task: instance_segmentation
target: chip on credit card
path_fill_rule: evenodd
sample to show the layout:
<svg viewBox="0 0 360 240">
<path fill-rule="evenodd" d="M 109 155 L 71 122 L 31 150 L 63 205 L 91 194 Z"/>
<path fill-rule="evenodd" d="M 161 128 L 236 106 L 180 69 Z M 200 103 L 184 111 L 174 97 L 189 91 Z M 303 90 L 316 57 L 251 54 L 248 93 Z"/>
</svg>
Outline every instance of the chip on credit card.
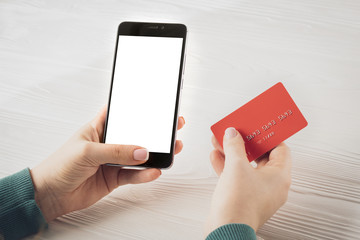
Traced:
<svg viewBox="0 0 360 240">
<path fill-rule="evenodd" d="M 233 127 L 238 130 L 244 139 L 247 156 L 250 162 L 260 157 L 300 130 L 307 126 L 307 122 L 303 115 L 281 82 L 279 82 L 227 116 L 211 126 L 211 130 L 222 147 L 223 145 L 223 138 L 225 130 L 229 127 Z"/>
</svg>

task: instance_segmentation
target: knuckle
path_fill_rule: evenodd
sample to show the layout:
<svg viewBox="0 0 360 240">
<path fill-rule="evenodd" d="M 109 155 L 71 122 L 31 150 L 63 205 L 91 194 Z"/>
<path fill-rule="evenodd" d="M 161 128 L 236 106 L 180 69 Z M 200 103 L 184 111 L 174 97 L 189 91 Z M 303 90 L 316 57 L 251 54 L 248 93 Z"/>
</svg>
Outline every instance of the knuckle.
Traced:
<svg viewBox="0 0 360 240">
<path fill-rule="evenodd" d="M 84 156 L 89 156 L 92 148 L 91 143 L 87 142 L 85 142 L 82 146 L 81 151 L 81 155 Z"/>
<path fill-rule="evenodd" d="M 118 145 L 113 148 L 113 155 L 115 159 L 128 160 L 132 159 L 132 148 L 130 146 L 122 145 Z"/>
<path fill-rule="evenodd" d="M 96 165 L 97 163 L 97 159 L 94 158 L 94 156 L 92 156 L 93 146 L 91 142 L 84 142 L 86 143 L 82 144 L 80 152 L 80 158 L 85 160 L 88 163 L 92 165 Z"/>
<path fill-rule="evenodd" d="M 235 151 L 237 147 L 235 143 L 230 141 L 227 141 L 227 142 L 223 144 L 224 148 L 224 152 L 227 153 L 225 152 L 230 152 Z"/>
<path fill-rule="evenodd" d="M 122 150 L 121 146 L 117 146 L 116 144 L 113 148 L 113 156 L 115 159 L 122 158 Z"/>
</svg>

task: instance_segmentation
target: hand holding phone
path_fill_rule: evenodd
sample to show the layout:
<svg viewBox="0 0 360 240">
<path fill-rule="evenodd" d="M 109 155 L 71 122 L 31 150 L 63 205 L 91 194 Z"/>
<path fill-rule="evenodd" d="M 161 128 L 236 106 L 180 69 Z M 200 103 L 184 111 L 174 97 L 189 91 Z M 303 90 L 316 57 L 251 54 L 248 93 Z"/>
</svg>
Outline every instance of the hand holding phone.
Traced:
<svg viewBox="0 0 360 240">
<path fill-rule="evenodd" d="M 169 168 L 173 160 L 176 134 L 179 102 L 183 78 L 183 68 L 185 56 L 186 29 L 185 25 L 179 24 L 124 22 L 119 25 L 118 31 L 112 78 L 104 136 L 104 143 L 131 145 L 138 145 L 146 148 L 150 151 L 148 161 L 136 167 Z"/>
<path fill-rule="evenodd" d="M 134 153 L 139 149 L 137 146 L 106 144 L 101 143 L 107 111 L 105 107 L 95 118 L 84 126 L 71 137 L 64 145 L 42 162 L 30 170 L 35 192 L 35 200 L 47 222 L 69 212 L 85 208 L 93 204 L 108 194 L 116 188 L 123 185 L 143 183 L 152 181 L 158 178 L 161 174 L 161 170 L 155 168 L 138 170 L 107 166 L 106 163 L 120 164 L 125 165 L 134 165 L 145 162 L 145 158 L 134 157 Z M 177 140 L 175 146 L 175 154 L 180 153 L 182 146 L 181 140 Z M 185 124 L 184 120 L 181 116 L 178 121 L 178 131 Z"/>
</svg>

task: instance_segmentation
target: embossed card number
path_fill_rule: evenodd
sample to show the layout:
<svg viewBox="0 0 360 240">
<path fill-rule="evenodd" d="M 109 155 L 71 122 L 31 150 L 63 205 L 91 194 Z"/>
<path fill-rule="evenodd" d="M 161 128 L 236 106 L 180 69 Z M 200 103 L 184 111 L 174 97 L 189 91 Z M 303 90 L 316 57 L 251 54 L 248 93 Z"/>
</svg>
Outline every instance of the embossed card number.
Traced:
<svg viewBox="0 0 360 240">
<path fill-rule="evenodd" d="M 303 128 L 308 124 L 304 117 L 287 91 L 282 83 L 279 82 L 258 96 L 213 125 L 211 129 L 218 141 L 222 146 L 224 132 L 227 127 L 235 127 L 244 138 L 246 150 L 250 162 L 261 156 L 275 147 L 283 141 Z"/>
<path fill-rule="evenodd" d="M 264 132 L 270 129 L 277 124 L 276 120 L 272 120 L 267 123 L 268 124 L 262 125 L 261 130 L 257 129 L 248 135 L 246 136 L 246 140 L 249 141 L 250 141 L 257 136 L 259 136 L 264 130 Z M 284 120 L 289 116 L 292 115 L 292 111 L 291 110 L 287 110 L 287 111 L 277 117 L 280 122 Z M 263 139 L 264 141 L 268 139 L 275 134 L 273 131 L 272 132 L 263 137 Z M 260 140 L 256 142 L 259 144 L 263 141 Z"/>
</svg>

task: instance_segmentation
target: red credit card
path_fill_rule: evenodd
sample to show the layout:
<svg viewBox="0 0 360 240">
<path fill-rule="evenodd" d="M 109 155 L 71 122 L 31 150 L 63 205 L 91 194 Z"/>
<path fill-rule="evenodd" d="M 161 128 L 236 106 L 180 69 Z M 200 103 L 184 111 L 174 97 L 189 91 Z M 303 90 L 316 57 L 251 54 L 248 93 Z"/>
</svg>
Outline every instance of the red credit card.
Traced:
<svg viewBox="0 0 360 240">
<path fill-rule="evenodd" d="M 237 129 L 242 136 L 245 142 L 245 147 L 249 161 L 255 160 L 278 145 L 283 141 L 297 132 L 306 127 L 308 123 L 285 88 L 283 84 L 279 82 L 227 116 L 211 126 L 211 130 L 222 147 L 224 131 L 229 127 L 233 127 Z"/>
</svg>

